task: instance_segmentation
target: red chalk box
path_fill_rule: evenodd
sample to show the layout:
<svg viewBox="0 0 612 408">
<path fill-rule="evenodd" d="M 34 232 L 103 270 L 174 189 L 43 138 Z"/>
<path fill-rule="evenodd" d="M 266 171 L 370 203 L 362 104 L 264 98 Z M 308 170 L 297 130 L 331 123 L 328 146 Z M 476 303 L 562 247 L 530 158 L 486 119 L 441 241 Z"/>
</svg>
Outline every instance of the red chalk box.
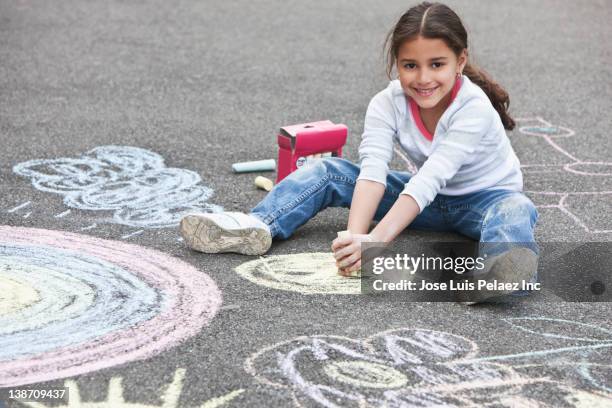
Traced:
<svg viewBox="0 0 612 408">
<path fill-rule="evenodd" d="M 329 154 L 333 157 L 342 157 L 342 149 L 346 142 L 348 131 L 347 127 L 342 124 L 335 124 L 329 120 L 321 121 L 281 127 L 280 131 L 277 137 L 279 147 L 278 164 L 277 183 L 306 162 L 308 156 L 319 154 Z"/>
</svg>

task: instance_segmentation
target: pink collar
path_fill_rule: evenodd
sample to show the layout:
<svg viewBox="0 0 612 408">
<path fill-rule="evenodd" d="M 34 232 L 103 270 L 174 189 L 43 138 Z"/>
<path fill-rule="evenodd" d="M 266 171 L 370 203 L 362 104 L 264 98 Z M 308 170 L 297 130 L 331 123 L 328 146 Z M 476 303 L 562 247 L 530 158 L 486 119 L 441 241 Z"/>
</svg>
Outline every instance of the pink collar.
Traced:
<svg viewBox="0 0 612 408">
<path fill-rule="evenodd" d="M 409 103 L 410 110 L 418 128 L 424 137 L 430 141 L 434 140 L 433 139 L 433 135 L 428 131 L 423 122 L 419 110 L 418 106 L 411 98 L 407 98 Z M 457 95 L 462 84 L 462 80 L 456 80 L 451 93 L 451 103 L 453 102 Z"/>
</svg>

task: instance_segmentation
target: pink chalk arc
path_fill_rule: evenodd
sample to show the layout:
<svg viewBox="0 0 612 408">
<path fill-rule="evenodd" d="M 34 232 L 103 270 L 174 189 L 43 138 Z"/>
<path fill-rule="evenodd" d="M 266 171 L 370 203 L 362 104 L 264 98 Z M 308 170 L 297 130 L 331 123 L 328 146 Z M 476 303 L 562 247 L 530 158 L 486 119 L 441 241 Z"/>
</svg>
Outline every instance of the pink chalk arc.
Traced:
<svg viewBox="0 0 612 408">
<path fill-rule="evenodd" d="M 157 251 L 126 243 L 94 238 L 89 236 L 59 231 L 18 227 L 0 226 L 0 246 L 22 245 L 32 250 L 54 249 L 82 254 L 111 264 L 126 271 L 164 295 L 164 303 L 157 314 L 151 318 L 83 342 L 49 350 L 33 355 L 0 361 L 0 388 L 43 382 L 77 375 L 152 357 L 199 333 L 214 317 L 222 302 L 221 293 L 212 279 L 189 264 Z"/>
<path fill-rule="evenodd" d="M 564 165 L 564 170 L 573 173 L 581 175 L 594 176 L 612 176 L 612 163 L 608 162 L 589 162 L 577 161 L 579 162 L 569 163 Z"/>
</svg>

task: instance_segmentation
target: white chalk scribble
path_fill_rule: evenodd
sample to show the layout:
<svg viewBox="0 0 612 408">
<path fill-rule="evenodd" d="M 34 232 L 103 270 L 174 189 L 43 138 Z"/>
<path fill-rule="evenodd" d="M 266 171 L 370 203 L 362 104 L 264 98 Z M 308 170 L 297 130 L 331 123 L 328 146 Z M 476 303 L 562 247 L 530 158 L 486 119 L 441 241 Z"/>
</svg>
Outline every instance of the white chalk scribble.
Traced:
<svg viewBox="0 0 612 408">
<path fill-rule="evenodd" d="M 17 211 L 30 205 L 31 203 L 32 202 L 28 201 L 24 203 L 8 210 L 6 211 L 9 213 L 13 213 Z"/>
<path fill-rule="evenodd" d="M 55 218 L 62 218 L 66 216 L 71 213 L 71 210 L 67 210 L 59 214 L 55 215 Z"/>
<path fill-rule="evenodd" d="M 556 347 L 517 354 L 506 354 L 491 356 L 480 356 L 478 344 L 469 339 L 452 333 L 424 329 L 406 328 L 385 331 L 365 339 L 358 339 L 329 335 L 302 336 L 264 348 L 247 359 L 243 368 L 261 383 L 292 394 L 294 405 L 298 407 L 322 406 L 327 407 L 351 406 L 360 407 L 456 407 L 460 408 L 483 407 L 521 407 L 544 408 L 559 406 L 581 408 L 610 406 L 612 399 L 610 384 L 610 365 L 598 358 L 595 363 L 589 360 L 588 353 L 612 347 L 610 332 L 593 325 L 565 320 L 536 317 L 505 319 L 508 323 L 524 332 L 560 340 L 587 341 L 578 351 L 585 361 L 558 365 L 565 360 L 549 356 L 575 356 L 576 350 L 563 347 Z M 567 376 L 573 367 L 583 380 Z M 546 353 L 546 358 L 539 361 L 540 353 Z M 570 335 L 574 331 L 580 331 L 576 338 Z"/>
<path fill-rule="evenodd" d="M 191 170 L 166 167 L 163 157 L 151 151 L 135 147 L 110 145 L 97 147 L 77 158 L 37 159 L 17 164 L 12 168 L 15 173 L 31 179 L 33 185 L 37 190 L 64 195 L 64 205 L 75 209 L 101 211 L 113 211 L 111 222 L 138 228 L 162 228 L 176 226 L 184 214 L 195 211 L 204 212 L 222 212 L 222 207 L 207 202 L 213 194 L 213 190 L 201 184 L 201 177 Z"/>
<path fill-rule="evenodd" d="M 135 236 L 142 234 L 145 231 L 143 230 L 139 230 L 122 236 L 122 239 L 127 239 L 132 237 Z"/>
</svg>

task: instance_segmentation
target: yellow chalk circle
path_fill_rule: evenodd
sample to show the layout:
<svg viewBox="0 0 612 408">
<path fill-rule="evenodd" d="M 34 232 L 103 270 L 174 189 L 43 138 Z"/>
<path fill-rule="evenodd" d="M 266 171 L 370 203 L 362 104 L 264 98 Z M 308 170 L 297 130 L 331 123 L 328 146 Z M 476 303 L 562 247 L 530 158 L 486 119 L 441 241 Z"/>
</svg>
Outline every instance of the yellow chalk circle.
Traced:
<svg viewBox="0 0 612 408">
<path fill-rule="evenodd" d="M 255 178 L 254 184 L 259 188 L 267 191 L 271 191 L 274 185 L 272 180 L 262 176 L 259 176 Z"/>
<path fill-rule="evenodd" d="M 40 298 L 36 290 L 26 282 L 22 282 L 2 275 L 0 270 L 0 316 L 15 312 L 24 309 L 40 300 Z"/>
<path fill-rule="evenodd" d="M 324 371 L 327 375 L 335 380 L 359 387 L 380 388 L 397 388 L 405 386 L 409 380 L 404 374 L 390 366 L 371 362 L 361 361 L 341 361 L 339 362 L 333 362 L 325 366 Z"/>
<path fill-rule="evenodd" d="M 334 257 L 331 253 L 311 253 L 271 256 L 244 263 L 236 268 L 236 272 L 241 276 L 257 284 L 275 289 L 283 290 L 307 294 L 360 294 L 360 280 L 346 278 L 338 275 Z"/>
</svg>

